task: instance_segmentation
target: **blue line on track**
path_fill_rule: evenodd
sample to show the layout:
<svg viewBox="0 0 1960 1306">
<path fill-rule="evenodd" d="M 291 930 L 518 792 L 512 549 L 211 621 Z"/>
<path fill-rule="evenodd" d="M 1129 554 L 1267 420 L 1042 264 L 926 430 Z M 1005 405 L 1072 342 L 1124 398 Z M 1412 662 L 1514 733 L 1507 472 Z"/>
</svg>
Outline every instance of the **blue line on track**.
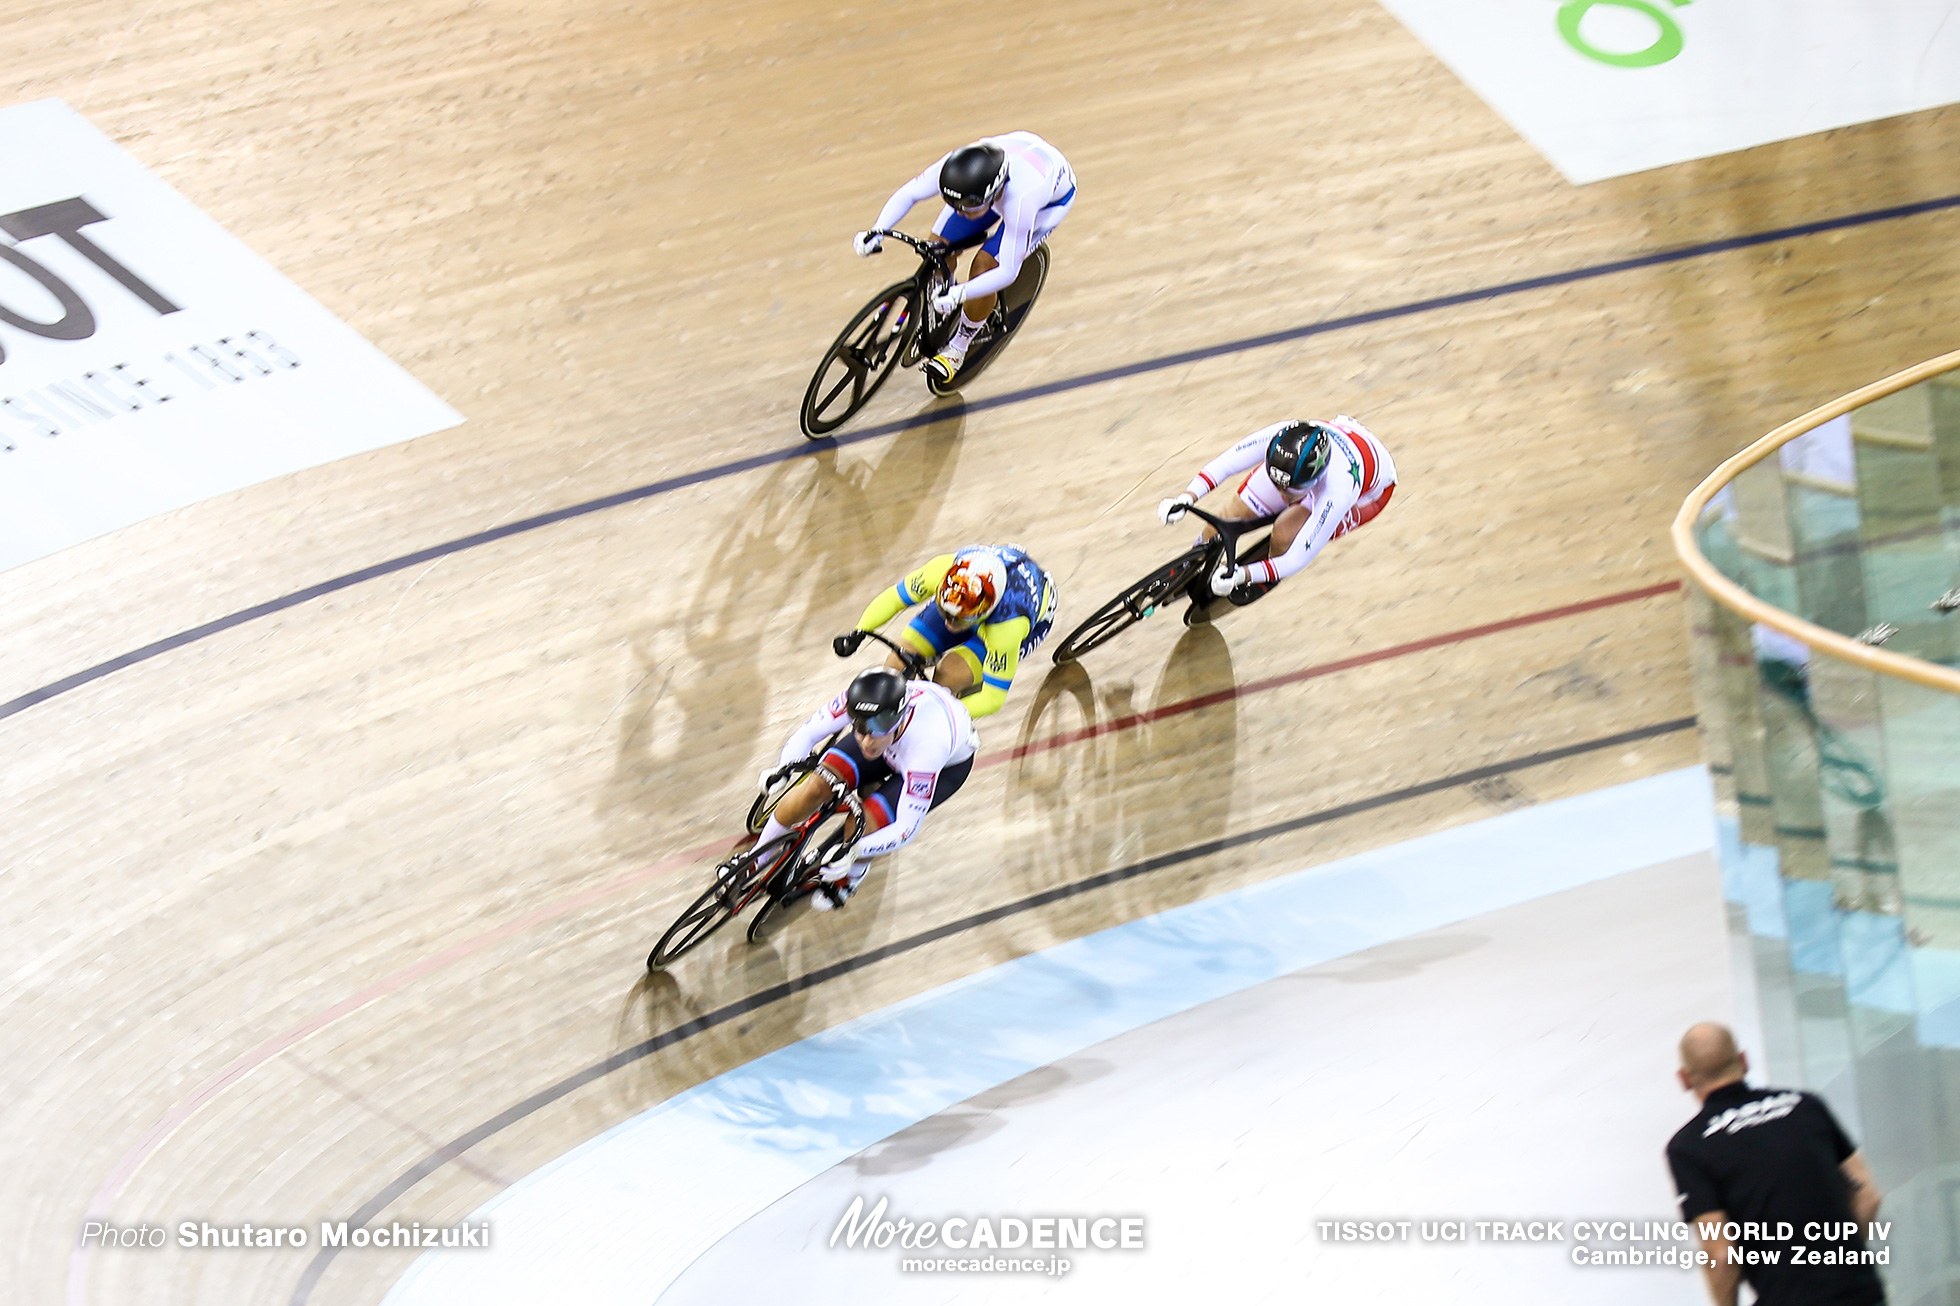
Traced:
<svg viewBox="0 0 1960 1306">
<path fill-rule="evenodd" d="M 1159 371 L 1385 321 L 1818 234 L 1906 218 L 1960 207 L 1960 194 L 1707 242 L 1407 303 L 1175 353 L 976 400 L 955 403 L 840 436 L 758 454 L 611 494 L 435 545 L 351 572 L 227 615 L 119 655 L 0 704 L 1 720 L 126 668 L 225 631 L 367 581 L 443 557 L 565 521 L 834 448 L 851 445 L 977 413 Z"/>
<path fill-rule="evenodd" d="M 1408 786 L 1148 858 L 980 911 L 804 973 L 702 1014 L 639 1043 L 620 1050 L 535 1093 L 439 1147 L 372 1196 L 346 1220 L 350 1228 L 366 1228 L 395 1201 L 463 1153 L 583 1087 L 675 1044 L 823 984 L 951 937 L 1110 886 L 1236 848 L 1508 774 L 1693 729 L 1697 718 L 1683 717 L 1534 753 Z M 287 1306 L 306 1306 L 313 1290 L 337 1256 L 336 1249 L 322 1245 L 299 1279 Z"/>
</svg>

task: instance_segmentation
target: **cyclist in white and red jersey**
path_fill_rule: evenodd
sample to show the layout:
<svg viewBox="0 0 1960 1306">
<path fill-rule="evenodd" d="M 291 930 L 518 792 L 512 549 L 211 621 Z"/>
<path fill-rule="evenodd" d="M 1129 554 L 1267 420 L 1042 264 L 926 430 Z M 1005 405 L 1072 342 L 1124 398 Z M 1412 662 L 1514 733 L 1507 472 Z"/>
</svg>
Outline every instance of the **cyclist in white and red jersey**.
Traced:
<svg viewBox="0 0 1960 1306">
<path fill-rule="evenodd" d="M 1331 540 L 1366 525 L 1386 507 L 1397 483 L 1393 460 L 1377 438 L 1352 417 L 1337 416 L 1329 422 L 1288 420 L 1266 427 L 1237 442 L 1193 477 L 1183 493 L 1159 503 L 1159 518 L 1168 525 L 1205 494 L 1243 473 L 1235 499 L 1216 515 L 1230 519 L 1275 518 L 1263 556 L 1251 557 L 1211 578 L 1210 594 L 1243 607 L 1309 564 Z M 1206 619 L 1207 595 L 1195 592 L 1186 623 Z"/>
<path fill-rule="evenodd" d="M 862 671 L 843 692 L 813 714 L 782 748 L 778 761 L 785 768 L 806 757 L 825 738 L 852 727 L 824 752 L 818 768 L 783 796 L 756 839 L 763 846 L 812 813 L 830 788 L 827 776 L 856 790 L 863 799 L 865 825 L 854 845 L 840 845 L 819 872 L 825 884 L 812 897 L 812 908 L 825 912 L 842 906 L 862 881 L 868 859 L 895 851 L 916 836 L 927 813 L 957 793 L 971 772 L 977 744 L 971 720 L 961 702 L 939 684 L 906 679 L 897 670 L 881 667 Z M 760 778 L 766 792 L 782 773 L 774 770 Z"/>
<path fill-rule="evenodd" d="M 886 202 L 873 229 L 892 229 L 914 206 L 937 197 L 945 204 L 932 229 L 937 238 L 961 248 L 995 228 L 971 261 L 968 282 L 952 284 L 935 297 L 934 307 L 943 313 L 965 306 L 952 337 L 927 365 L 938 383 L 949 384 L 962 366 L 971 343 L 993 309 L 998 293 L 1015 283 L 1025 258 L 1061 224 L 1075 202 L 1076 180 L 1065 156 L 1033 132 L 1016 131 L 983 139 L 946 154 L 896 191 Z M 878 252 L 883 238 L 868 231 L 857 234 L 853 246 L 861 257 Z"/>
</svg>

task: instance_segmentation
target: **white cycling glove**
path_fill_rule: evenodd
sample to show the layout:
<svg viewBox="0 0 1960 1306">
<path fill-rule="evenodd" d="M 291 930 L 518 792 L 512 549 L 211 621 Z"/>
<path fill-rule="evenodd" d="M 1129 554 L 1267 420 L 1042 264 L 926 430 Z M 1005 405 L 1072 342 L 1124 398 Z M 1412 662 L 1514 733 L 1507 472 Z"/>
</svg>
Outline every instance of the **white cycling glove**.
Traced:
<svg viewBox="0 0 1960 1306">
<path fill-rule="evenodd" d="M 870 231 L 865 231 L 857 234 L 854 239 L 853 246 L 855 251 L 859 257 L 867 257 L 880 252 L 882 247 L 883 237 Z"/>
<path fill-rule="evenodd" d="M 1162 500 L 1158 506 L 1158 513 L 1161 523 L 1167 525 L 1172 524 L 1184 515 L 1184 510 L 1193 505 L 1195 501 L 1193 496 L 1186 492 L 1175 497 Z"/>
<path fill-rule="evenodd" d="M 1211 586 L 1213 594 L 1220 597 L 1226 597 L 1239 587 L 1247 583 L 1250 577 L 1247 567 L 1222 568 L 1212 577 Z"/>
<path fill-rule="evenodd" d="M 944 314 L 953 312 L 965 302 L 966 293 L 964 284 L 955 283 L 933 293 L 931 299 L 932 307 L 938 312 Z"/>
<path fill-rule="evenodd" d="M 825 883 L 838 884 L 853 882 L 855 878 L 861 878 L 862 871 L 857 869 L 861 864 L 855 856 L 855 841 L 847 843 L 839 842 L 826 849 L 820 859 L 815 861 L 811 867 Z M 852 875 L 857 870 L 857 877 Z"/>
</svg>

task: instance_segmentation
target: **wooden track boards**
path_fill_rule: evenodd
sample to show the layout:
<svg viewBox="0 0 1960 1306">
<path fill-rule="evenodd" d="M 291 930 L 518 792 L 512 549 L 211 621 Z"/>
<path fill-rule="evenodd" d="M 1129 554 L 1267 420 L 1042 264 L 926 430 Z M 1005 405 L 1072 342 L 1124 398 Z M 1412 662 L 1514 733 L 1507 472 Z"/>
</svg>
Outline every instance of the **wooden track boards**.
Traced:
<svg viewBox="0 0 1960 1306">
<path fill-rule="evenodd" d="M 1280 416 L 1353 412 L 1383 436 L 1403 476 L 1392 509 L 1255 609 L 1192 635 L 1164 616 L 1053 678 L 1041 653 L 983 734 L 987 757 L 1193 696 L 1671 579 L 1664 527 L 1684 491 L 1723 455 L 1795 411 L 1942 349 L 1960 260 L 1950 216 L 1935 213 L 1492 299 L 1108 381 L 684 488 L 400 571 L 153 658 L 2 720 L 6 1076 L 5 1299 L 55 1300 L 83 1211 L 150 1129 L 228 1067 L 248 1066 L 146 1155 L 109 1208 L 114 1221 L 342 1219 L 444 1143 L 613 1052 L 827 962 L 1113 866 L 1690 713 L 1678 605 L 1662 595 L 1393 658 L 991 765 L 844 913 L 749 952 L 733 933 L 651 983 L 637 969 L 790 726 L 843 680 L 824 644 L 877 589 L 935 550 L 981 538 L 1024 542 L 1061 580 L 1067 625 L 1176 546 L 1150 508 L 1228 440 Z M 445 540 L 711 465 L 798 445 L 794 409 L 817 353 L 892 266 L 847 253 L 889 189 L 952 143 L 1025 125 L 1067 151 L 1082 181 L 1039 312 L 970 401 L 1303 324 L 1945 193 L 1956 120 L 1942 111 L 1572 189 L 1373 3 L 999 4 L 956 24 L 909 5 L 489 5 L 284 7 L 166 1 L 146 10 L 78 3 L 16 14 L 7 102 L 60 95 L 466 414 L 463 427 L 202 504 L 0 575 L 0 700 L 282 594 Z M 447 1222 L 583 1138 L 732 1063 L 993 961 L 1223 888 L 1491 812 L 1691 763 L 1693 734 L 1681 730 L 1258 841 L 957 936 L 773 1004 L 570 1092 L 433 1172 L 387 1214 Z M 160 1252 L 92 1256 L 87 1302 L 287 1302 L 308 1257 Z M 311 1300 L 376 1302 L 409 1254 L 341 1256 Z M 925 411 L 923 386 L 900 377 L 853 429 Z"/>
</svg>

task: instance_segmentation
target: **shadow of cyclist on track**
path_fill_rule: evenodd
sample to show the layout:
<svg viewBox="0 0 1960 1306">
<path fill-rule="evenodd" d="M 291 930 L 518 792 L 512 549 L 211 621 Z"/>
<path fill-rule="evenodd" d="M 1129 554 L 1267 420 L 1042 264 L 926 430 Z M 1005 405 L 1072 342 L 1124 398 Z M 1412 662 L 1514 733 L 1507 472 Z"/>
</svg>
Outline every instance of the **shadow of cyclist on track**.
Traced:
<svg viewBox="0 0 1960 1306">
<path fill-rule="evenodd" d="M 618 731 L 613 777 L 598 804 L 619 852 L 652 858 L 726 834 L 732 843 L 758 766 L 774 756 L 784 725 L 769 716 L 788 695 L 797 718 L 834 692 L 848 668 L 831 655 L 827 637 L 853 621 L 866 600 L 926 548 L 935 517 L 924 505 L 941 501 L 957 461 L 964 407 L 948 420 L 859 447 L 827 448 L 777 465 L 739 497 L 732 527 L 719 538 L 688 598 L 649 590 L 649 619 L 630 635 L 635 676 L 610 727 Z M 877 865 L 848 910 L 814 922 L 804 906 L 774 924 L 758 946 L 746 943 L 747 917 L 731 922 L 693 958 L 663 979 L 636 983 L 617 1024 L 615 1050 L 625 1049 L 746 995 L 860 951 L 880 918 L 888 877 L 908 859 Z M 628 1101 L 658 1100 L 664 1085 L 696 1081 L 801 1034 L 811 994 L 800 990 L 712 1031 L 681 1041 L 637 1063 L 622 1089 Z M 653 930 L 699 889 L 705 865 L 679 872 L 633 902 L 631 910 Z M 688 825 L 674 829 L 676 796 L 685 794 Z"/>
<path fill-rule="evenodd" d="M 1236 702 L 1230 698 L 1192 711 L 1168 711 L 1204 695 L 1232 688 L 1236 680 L 1228 642 L 1215 628 L 1188 628 L 1171 651 L 1149 706 L 1140 705 L 1127 681 L 1096 686 L 1082 663 L 1063 664 L 1046 676 L 1023 725 L 1005 796 L 1006 822 L 1019 836 L 1007 863 L 1008 896 L 1015 899 L 1217 838 L 1226 832 L 1232 808 L 1238 729 Z M 1144 874 L 1078 899 L 1071 906 L 1043 910 L 1055 923 L 1050 939 L 1022 938 L 1029 947 L 1099 929 L 1202 896 L 1203 866 L 1198 863 Z M 1104 733 L 1048 748 L 1043 742 L 1072 732 L 1099 729 Z"/>
<path fill-rule="evenodd" d="M 647 569 L 646 618 L 627 633 L 631 675 L 607 728 L 617 731 L 613 773 L 597 804 L 615 851 L 635 857 L 661 857 L 686 840 L 671 826 L 674 793 L 688 793 L 692 844 L 736 828 L 721 813 L 744 804 L 754 773 L 781 742 L 767 737 L 772 689 L 808 697 L 807 712 L 827 697 L 839 670 L 827 647 L 829 635 L 854 620 L 863 603 L 903 565 L 891 560 L 920 550 L 932 522 L 921 519 L 923 500 L 941 498 L 955 462 L 963 419 L 955 418 L 855 450 L 826 449 L 770 467 L 759 484 L 728 495 L 734 520 L 699 566 Z M 797 661 L 805 688 L 787 690 L 763 665 L 768 654 Z M 659 581 L 677 572 L 698 576 L 685 598 Z M 858 604 L 840 621 L 832 610 Z"/>
</svg>

